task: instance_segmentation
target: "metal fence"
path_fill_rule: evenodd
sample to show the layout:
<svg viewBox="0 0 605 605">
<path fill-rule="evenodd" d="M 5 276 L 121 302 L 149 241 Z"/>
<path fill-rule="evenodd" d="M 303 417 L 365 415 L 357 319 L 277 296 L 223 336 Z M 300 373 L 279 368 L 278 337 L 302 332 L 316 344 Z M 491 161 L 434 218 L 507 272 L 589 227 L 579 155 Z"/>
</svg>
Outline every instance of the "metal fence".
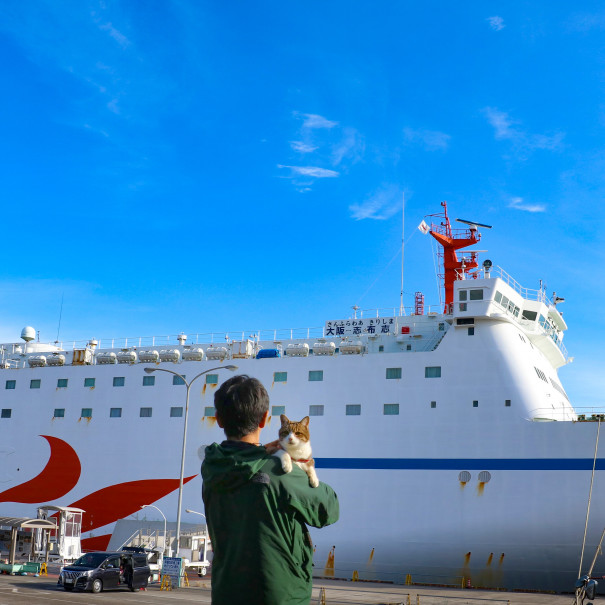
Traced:
<svg viewBox="0 0 605 605">
<path fill-rule="evenodd" d="M 479 597 L 461 594 L 457 596 L 425 593 L 412 593 L 405 589 L 397 590 L 391 587 L 383 589 L 377 588 L 362 588 L 355 590 L 348 588 L 317 587 L 313 591 L 311 604 L 326 605 L 484 605 L 488 603 L 499 603 L 510 605 L 510 600 L 503 598 Z"/>
</svg>

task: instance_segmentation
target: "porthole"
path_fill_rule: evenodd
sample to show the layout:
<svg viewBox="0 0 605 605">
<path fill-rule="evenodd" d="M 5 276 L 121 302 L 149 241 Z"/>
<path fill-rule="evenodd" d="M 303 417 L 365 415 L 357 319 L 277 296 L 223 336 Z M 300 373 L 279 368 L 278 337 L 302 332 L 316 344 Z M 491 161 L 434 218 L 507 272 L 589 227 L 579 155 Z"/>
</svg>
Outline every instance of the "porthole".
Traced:
<svg viewBox="0 0 605 605">
<path fill-rule="evenodd" d="M 491 478 L 491 474 L 487 471 L 481 471 L 478 476 L 479 482 L 484 483 L 485 483 L 489 482 Z"/>
<path fill-rule="evenodd" d="M 466 483 L 470 481 L 471 480 L 471 476 L 470 472 L 466 471 L 463 471 L 459 473 L 458 478 L 461 483 Z"/>
</svg>

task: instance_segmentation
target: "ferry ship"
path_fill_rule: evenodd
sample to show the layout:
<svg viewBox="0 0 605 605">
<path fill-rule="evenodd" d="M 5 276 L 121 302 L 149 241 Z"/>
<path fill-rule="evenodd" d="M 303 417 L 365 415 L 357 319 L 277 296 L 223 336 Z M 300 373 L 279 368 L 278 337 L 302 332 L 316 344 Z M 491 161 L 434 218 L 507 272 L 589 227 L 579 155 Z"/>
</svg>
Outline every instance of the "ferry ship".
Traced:
<svg viewBox="0 0 605 605">
<path fill-rule="evenodd" d="M 443 269 L 444 305 L 424 309 L 424 296 L 417 292 L 413 310 L 397 309 L 385 314 L 356 311 L 346 319 L 328 319 L 321 328 L 253 334 L 201 335 L 42 344 L 31 327 L 23 330 L 21 343 L 2 344 L 0 380 L 0 516 L 32 516 L 42 503 L 83 508 L 83 548 L 106 549 L 115 522 L 137 513 L 143 504 L 154 504 L 173 522 L 176 516 L 186 388 L 178 374 L 193 382 L 191 387 L 182 509 L 202 511 L 200 467 L 206 445 L 225 438 L 215 421 L 213 397 L 216 386 L 231 375 L 228 366 L 260 379 L 270 392 L 272 420 L 262 435 L 268 442 L 277 436 L 280 413 L 296 420 L 308 415 L 319 478 L 333 486 L 341 501 L 341 520 L 331 527 L 313 531 L 316 571 L 336 576 L 447 584 L 571 591 L 578 573 L 585 532 L 584 573 L 605 525 L 605 455 L 597 449 L 601 417 L 579 415 L 570 402 L 556 372 L 570 360 L 562 341 L 567 326 L 558 307 L 561 299 L 550 300 L 543 289 L 529 290 L 487 259 L 480 263 L 477 251 L 460 252 L 479 242 L 482 225 L 466 221 L 461 229 L 453 229 L 445 206 L 422 225 L 438 243 Z"/>
</svg>

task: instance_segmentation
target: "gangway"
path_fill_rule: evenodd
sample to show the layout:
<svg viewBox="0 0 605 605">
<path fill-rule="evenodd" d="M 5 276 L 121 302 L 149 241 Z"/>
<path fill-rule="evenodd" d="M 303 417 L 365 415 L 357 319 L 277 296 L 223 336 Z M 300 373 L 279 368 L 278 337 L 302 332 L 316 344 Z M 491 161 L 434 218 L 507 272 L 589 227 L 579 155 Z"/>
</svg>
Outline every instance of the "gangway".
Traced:
<svg viewBox="0 0 605 605">
<path fill-rule="evenodd" d="M 57 522 L 56 531 L 47 536 L 42 533 L 36 533 L 36 552 L 47 550 L 54 561 L 73 561 L 81 556 L 81 535 L 82 515 L 85 511 L 79 508 L 50 505 L 45 505 L 38 508 L 38 519 L 54 518 Z M 45 538 L 49 540 L 48 544 L 44 543 Z"/>
</svg>

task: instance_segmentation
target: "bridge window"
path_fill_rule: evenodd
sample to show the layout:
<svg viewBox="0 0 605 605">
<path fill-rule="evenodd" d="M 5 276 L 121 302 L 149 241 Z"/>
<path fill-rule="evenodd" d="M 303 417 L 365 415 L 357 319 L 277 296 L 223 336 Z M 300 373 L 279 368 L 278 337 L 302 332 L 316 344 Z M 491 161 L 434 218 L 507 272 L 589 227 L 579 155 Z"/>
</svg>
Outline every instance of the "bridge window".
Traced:
<svg viewBox="0 0 605 605">
<path fill-rule="evenodd" d="M 7 380 L 5 384 L 5 389 L 10 390 L 14 390 L 16 387 L 16 380 Z"/>
<path fill-rule="evenodd" d="M 54 418 L 64 418 L 65 416 L 65 409 L 63 408 L 56 408 L 58 409 L 54 409 L 53 419 Z"/>
<path fill-rule="evenodd" d="M 311 381 L 323 381 L 323 371 L 321 370 L 318 370 L 314 371 L 309 371 L 309 375 L 308 380 Z"/>
<path fill-rule="evenodd" d="M 95 378 L 85 378 L 84 381 L 84 387 L 94 388 L 95 386 Z"/>
<path fill-rule="evenodd" d="M 346 407 L 346 415 L 361 415 L 361 405 L 357 404 L 347 404 Z"/>
<path fill-rule="evenodd" d="M 30 389 L 39 389 L 41 386 L 41 380 L 39 379 L 32 379 L 30 382 Z"/>
<path fill-rule="evenodd" d="M 142 385 L 145 386 L 154 386 L 155 384 L 155 376 L 151 375 L 145 375 L 147 376 L 143 376 L 143 380 Z"/>
<path fill-rule="evenodd" d="M 82 408 L 81 411 L 81 418 L 88 418 L 86 419 L 92 418 L 92 408 Z"/>
<path fill-rule="evenodd" d="M 113 380 L 113 386 L 116 387 L 123 387 L 125 384 L 125 377 L 114 377 Z"/>
<path fill-rule="evenodd" d="M 140 417 L 143 418 L 148 418 L 152 417 L 152 408 L 150 407 L 141 407 L 140 410 Z"/>
<path fill-rule="evenodd" d="M 57 382 L 57 388 L 67 388 L 68 384 L 68 379 L 64 379 L 58 379 Z"/>
<path fill-rule="evenodd" d="M 175 406 L 177 407 L 171 407 L 170 410 L 170 417 L 183 417 L 183 407 L 179 406 Z M 205 413 L 208 409 L 210 409 L 214 410 L 214 408 L 205 408 Z M 206 413 L 203 415 L 209 415 L 214 416 L 214 414 L 206 414 Z"/>
<path fill-rule="evenodd" d="M 179 375 L 173 375 L 173 379 L 172 384 L 175 385 L 184 385 L 186 384 L 183 379 L 187 377 L 184 374 L 182 377 Z"/>
<path fill-rule="evenodd" d="M 324 414 L 324 405 L 310 405 L 309 408 L 309 416 L 323 416 Z"/>
<path fill-rule="evenodd" d="M 481 289 L 471 289 L 469 293 L 470 300 L 483 300 L 483 290 Z"/>
<path fill-rule="evenodd" d="M 285 406 L 281 405 L 274 405 L 276 406 L 272 406 L 271 416 L 280 416 L 281 414 L 285 414 Z"/>
<path fill-rule="evenodd" d="M 394 404 L 390 403 L 392 404 L 384 404 L 383 410 L 383 414 L 386 415 L 399 415 L 399 404 Z"/>
<path fill-rule="evenodd" d="M 1 418 L 11 418 L 12 414 L 12 409 L 2 409 L 0 415 Z"/>
<path fill-rule="evenodd" d="M 120 418 L 122 415 L 122 408 L 110 408 L 110 417 L 113 418 Z"/>
<path fill-rule="evenodd" d="M 523 310 L 522 314 L 522 318 L 531 321 L 535 321 L 537 317 L 537 312 L 528 310 Z"/>
<path fill-rule="evenodd" d="M 462 301 L 466 301 L 467 299 L 467 291 L 465 290 L 459 290 L 459 300 Z"/>
<path fill-rule="evenodd" d="M 402 375 L 402 368 L 386 368 L 386 379 L 401 379 Z"/>
<path fill-rule="evenodd" d="M 206 377 L 206 384 L 217 385 L 218 383 L 218 374 L 207 374 Z"/>
</svg>

